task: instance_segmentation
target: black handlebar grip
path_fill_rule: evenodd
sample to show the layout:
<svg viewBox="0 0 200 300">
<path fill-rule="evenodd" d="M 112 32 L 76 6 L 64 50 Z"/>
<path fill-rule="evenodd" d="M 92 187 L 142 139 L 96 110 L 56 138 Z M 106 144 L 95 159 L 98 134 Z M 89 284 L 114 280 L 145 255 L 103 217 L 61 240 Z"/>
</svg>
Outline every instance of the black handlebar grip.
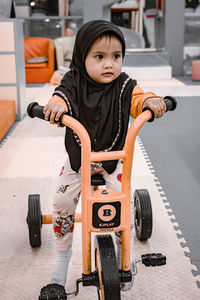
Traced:
<svg viewBox="0 0 200 300">
<path fill-rule="evenodd" d="M 45 119 L 45 116 L 43 112 L 44 106 L 37 105 L 39 104 L 37 102 L 33 102 L 29 104 L 27 110 L 28 116 L 32 118 L 37 117 L 41 119 Z"/>
<path fill-rule="evenodd" d="M 168 111 L 172 111 L 176 109 L 177 105 L 177 102 L 175 98 L 171 96 L 165 96 L 163 99 L 165 103 L 166 107 L 166 112 Z M 150 110 L 152 114 L 152 118 L 149 120 L 148 121 L 148 122 L 152 122 L 154 119 L 155 118 L 153 110 L 149 107 L 143 107 L 145 108 L 141 111 L 143 112 L 147 110 Z"/>
<path fill-rule="evenodd" d="M 33 118 L 35 117 L 45 120 L 45 114 L 43 112 L 44 106 L 38 105 L 38 103 L 37 102 L 33 102 L 29 104 L 27 108 L 27 112 L 29 117 Z M 59 121 L 55 121 L 54 119 L 54 122 L 59 124 L 61 127 L 65 127 L 64 126 L 61 122 L 63 115 L 68 114 L 65 112 L 63 113 L 62 113 L 59 119 Z"/>
<path fill-rule="evenodd" d="M 165 96 L 163 99 L 165 103 L 166 107 L 166 112 L 168 111 L 172 111 L 176 109 L 177 105 L 177 102 L 175 98 L 171 96 Z"/>
</svg>

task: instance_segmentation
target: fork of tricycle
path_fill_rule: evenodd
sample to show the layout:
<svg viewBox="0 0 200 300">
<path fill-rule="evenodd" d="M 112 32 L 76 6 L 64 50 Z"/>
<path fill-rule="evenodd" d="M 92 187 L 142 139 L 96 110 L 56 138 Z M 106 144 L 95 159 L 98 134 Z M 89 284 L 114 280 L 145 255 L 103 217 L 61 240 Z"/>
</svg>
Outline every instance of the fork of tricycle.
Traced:
<svg viewBox="0 0 200 300">
<path fill-rule="evenodd" d="M 72 129 L 78 136 L 81 142 L 81 165 L 82 201 L 81 214 L 75 216 L 75 220 L 82 223 L 82 278 L 77 280 L 77 286 L 75 294 L 77 294 L 79 282 L 82 282 L 84 286 L 91 285 L 97 286 L 100 299 L 115 300 L 120 299 L 120 284 L 133 281 L 133 277 L 136 273 L 136 263 L 141 260 L 145 265 L 153 266 L 165 264 L 167 259 L 161 254 L 151 254 L 131 263 L 130 258 L 130 225 L 131 203 L 131 176 L 132 164 L 135 140 L 140 129 L 146 122 L 153 119 L 152 111 L 149 107 L 144 110 L 134 121 L 128 130 L 125 142 L 124 149 L 117 151 L 103 152 L 92 152 L 90 138 L 85 128 L 76 120 L 68 115 L 64 114 L 60 118 L 59 123 Z M 91 192 L 91 163 L 109 160 L 123 160 L 121 193 L 104 187 Z M 147 190 L 137 190 L 134 196 L 135 211 L 134 216 L 137 237 L 142 240 L 148 239 L 151 235 L 152 227 L 152 215 L 150 198 Z M 115 249 L 112 237 L 109 232 L 121 232 L 121 254 L 120 269 L 116 258 Z M 44 120 L 43 107 L 34 102 L 30 104 L 27 110 L 30 117 L 38 117 Z M 95 249 L 95 269 L 92 273 L 91 260 L 91 232 L 102 233 L 101 235 L 95 235 L 95 239 L 94 243 Z M 167 96 L 164 99 L 166 106 L 166 111 L 176 109 L 176 101 L 173 97 Z M 42 223 L 52 223 L 52 215 L 42 215 L 36 219 L 42 219 Z M 29 211 L 27 218 L 29 229 L 34 227 L 31 214 Z M 37 212 L 40 213 L 40 205 Z"/>
</svg>

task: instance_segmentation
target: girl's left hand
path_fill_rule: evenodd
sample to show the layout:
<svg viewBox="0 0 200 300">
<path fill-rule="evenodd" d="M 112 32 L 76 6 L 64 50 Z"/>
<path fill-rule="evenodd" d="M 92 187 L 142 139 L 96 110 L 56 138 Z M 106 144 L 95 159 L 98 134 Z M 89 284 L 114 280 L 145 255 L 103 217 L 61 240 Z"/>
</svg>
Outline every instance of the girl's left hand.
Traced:
<svg viewBox="0 0 200 300">
<path fill-rule="evenodd" d="M 45 114 L 45 118 L 47 121 L 50 117 L 50 124 L 54 124 L 56 120 L 57 121 L 58 121 L 63 112 L 67 111 L 65 109 L 61 104 L 53 102 L 51 102 L 49 103 L 44 107 L 43 112 Z M 59 127 L 59 123 L 57 126 Z"/>
<path fill-rule="evenodd" d="M 162 98 L 158 97 L 154 97 L 156 98 L 150 98 L 146 99 L 144 103 L 143 104 L 143 108 L 148 107 L 149 107 L 153 110 L 155 118 L 159 118 L 163 116 L 166 111 L 166 106 Z"/>
</svg>

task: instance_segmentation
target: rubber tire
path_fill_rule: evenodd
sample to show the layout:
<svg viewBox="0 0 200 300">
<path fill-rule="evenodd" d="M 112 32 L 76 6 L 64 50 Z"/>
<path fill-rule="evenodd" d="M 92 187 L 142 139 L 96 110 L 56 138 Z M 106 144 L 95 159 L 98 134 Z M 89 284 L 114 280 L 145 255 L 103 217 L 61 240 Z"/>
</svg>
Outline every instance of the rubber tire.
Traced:
<svg viewBox="0 0 200 300">
<path fill-rule="evenodd" d="M 36 194 L 31 194 L 33 195 L 29 195 L 28 200 L 28 208 L 27 221 L 29 232 L 29 240 L 31 247 L 35 248 L 36 247 L 40 247 L 41 245 L 41 234 L 42 220 L 42 216 L 40 204 L 40 195 Z"/>
<path fill-rule="evenodd" d="M 99 278 L 99 287 L 97 288 L 99 300 L 121 300 L 120 291 L 120 286 L 119 273 L 115 250 L 114 244 L 111 235 L 107 234 L 102 235 L 95 235 L 95 265 L 98 272 Z"/>
<path fill-rule="evenodd" d="M 139 240 L 143 241 L 147 240 L 151 237 L 153 225 L 153 218 L 151 202 L 150 196 L 147 189 L 136 189 L 134 195 L 134 199 L 135 219 L 134 218 L 135 229 L 136 235 Z"/>
</svg>

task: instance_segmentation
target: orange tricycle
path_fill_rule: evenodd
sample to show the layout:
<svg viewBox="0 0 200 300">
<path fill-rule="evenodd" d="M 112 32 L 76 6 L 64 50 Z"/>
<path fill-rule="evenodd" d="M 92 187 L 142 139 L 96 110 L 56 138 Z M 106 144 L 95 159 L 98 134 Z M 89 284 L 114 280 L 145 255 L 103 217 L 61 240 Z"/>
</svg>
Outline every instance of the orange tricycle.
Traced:
<svg viewBox="0 0 200 300">
<path fill-rule="evenodd" d="M 120 290 L 127 290 L 131 288 L 133 284 L 133 279 L 137 272 L 136 264 L 140 261 L 147 266 L 158 266 L 166 264 L 166 257 L 160 253 L 154 253 L 142 255 L 138 260 L 131 261 L 130 256 L 130 248 L 131 214 L 133 214 L 136 235 L 139 240 L 146 240 L 151 237 L 152 229 L 152 213 L 151 200 L 147 189 L 139 189 L 134 192 L 134 211 L 131 211 L 131 176 L 132 164 L 135 140 L 140 129 L 146 122 L 153 119 L 153 113 L 150 108 L 146 108 L 134 121 L 128 131 L 125 143 L 123 150 L 106 152 L 92 152 L 90 139 L 88 134 L 84 127 L 75 119 L 65 114 L 62 115 L 59 122 L 63 125 L 69 127 L 79 136 L 81 143 L 81 176 L 82 184 L 81 193 L 82 197 L 81 208 L 81 213 L 75 215 L 75 222 L 82 222 L 82 277 L 76 280 L 76 290 L 73 294 L 78 295 L 80 282 L 84 286 L 96 286 L 98 295 L 100 300 L 117 300 L 121 299 Z M 40 202 L 39 195 L 29 195 L 27 220 L 29 231 L 29 238 L 31 247 L 39 247 L 41 244 L 41 230 L 42 224 L 48 224 L 52 223 L 52 215 L 42 215 L 40 207 Z M 123 160 L 123 164 L 121 192 L 117 192 L 113 190 L 105 188 L 105 182 L 102 175 L 96 174 L 91 176 L 91 162 L 108 161 L 109 160 Z M 27 107 L 28 115 L 33 118 L 38 117 L 44 120 L 43 107 L 34 102 Z M 111 232 L 121 232 L 121 248 L 116 256 L 115 245 Z M 176 100 L 169 95 L 164 98 L 167 110 L 171 111 L 175 109 L 177 104 Z M 91 232 L 99 233 L 95 235 L 94 248 L 92 250 L 91 241 Z M 92 266 L 91 255 L 94 250 L 95 264 L 96 265 Z M 91 185 L 100 187 L 96 188 L 91 193 Z"/>
</svg>

